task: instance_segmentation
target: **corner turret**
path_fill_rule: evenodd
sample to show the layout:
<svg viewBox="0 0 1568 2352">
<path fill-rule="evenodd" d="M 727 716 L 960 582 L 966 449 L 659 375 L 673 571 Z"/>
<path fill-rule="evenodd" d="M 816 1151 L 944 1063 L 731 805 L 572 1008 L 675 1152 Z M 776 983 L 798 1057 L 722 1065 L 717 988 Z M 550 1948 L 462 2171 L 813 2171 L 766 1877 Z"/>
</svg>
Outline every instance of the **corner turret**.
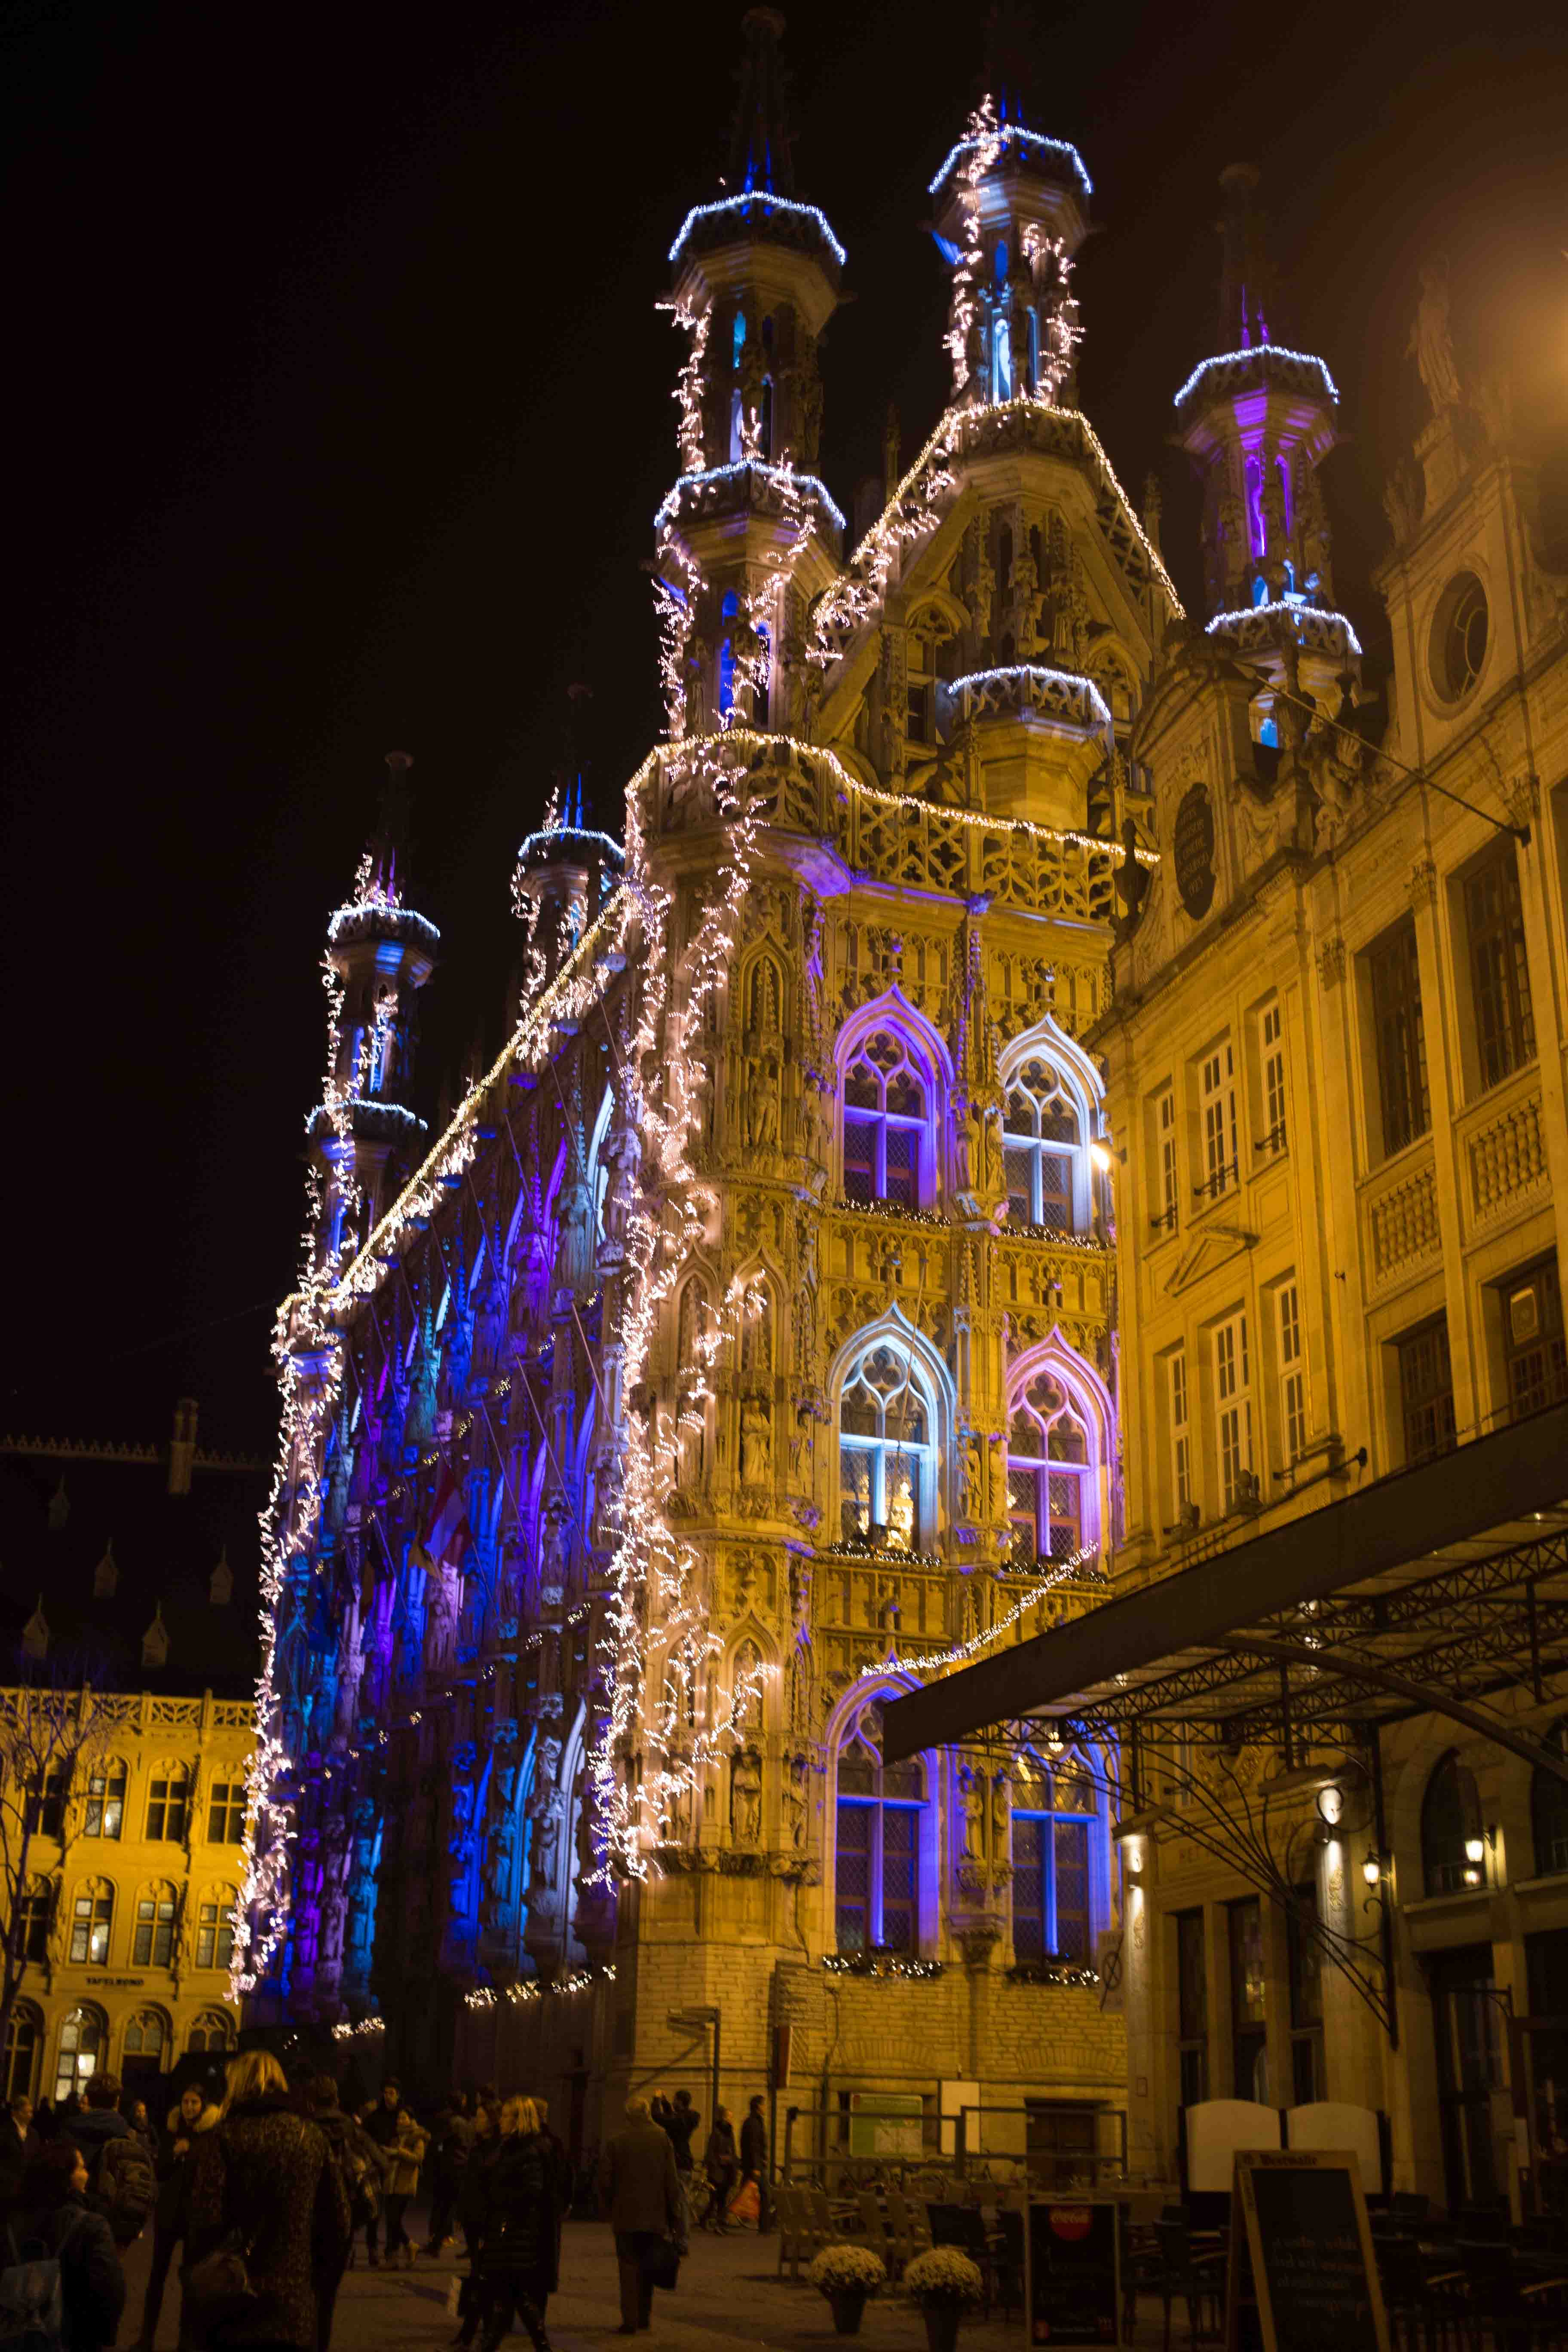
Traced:
<svg viewBox="0 0 1568 2352">
<path fill-rule="evenodd" d="M 1070 406 L 1078 326 L 1076 303 L 1068 290 L 1074 258 L 1088 231 L 1090 181 L 1076 147 L 1005 118 L 1006 97 L 1000 107 L 988 98 L 930 184 L 937 209 L 932 235 L 953 272 L 946 343 L 953 367 L 953 402 L 969 406 L 993 404 L 1023 396 Z"/>
<path fill-rule="evenodd" d="M 404 901 L 402 866 L 405 861 L 408 754 L 387 754 L 388 777 L 378 823 L 360 863 L 351 898 L 332 914 L 328 927 L 325 965 L 331 1007 L 328 1076 L 324 1097 L 310 1117 L 308 1129 L 322 1181 L 316 1262 L 326 1266 L 353 1251 L 374 1224 L 388 1194 L 388 1170 L 419 1144 L 426 1126 L 409 1105 L 416 1031 L 416 996 L 434 971 L 440 937 L 436 926 Z"/>
</svg>

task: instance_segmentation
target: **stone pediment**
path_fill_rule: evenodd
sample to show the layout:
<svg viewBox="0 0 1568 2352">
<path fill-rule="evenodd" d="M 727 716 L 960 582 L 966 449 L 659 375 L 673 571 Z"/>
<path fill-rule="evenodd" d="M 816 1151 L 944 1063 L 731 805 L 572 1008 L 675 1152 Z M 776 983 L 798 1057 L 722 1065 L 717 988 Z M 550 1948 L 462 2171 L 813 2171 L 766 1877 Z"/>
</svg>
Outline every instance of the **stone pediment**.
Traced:
<svg viewBox="0 0 1568 2352">
<path fill-rule="evenodd" d="M 1176 1297 L 1256 1246 L 1258 1236 L 1237 1224 L 1215 1225 L 1190 1238 L 1165 1285 L 1166 1295 Z"/>
</svg>

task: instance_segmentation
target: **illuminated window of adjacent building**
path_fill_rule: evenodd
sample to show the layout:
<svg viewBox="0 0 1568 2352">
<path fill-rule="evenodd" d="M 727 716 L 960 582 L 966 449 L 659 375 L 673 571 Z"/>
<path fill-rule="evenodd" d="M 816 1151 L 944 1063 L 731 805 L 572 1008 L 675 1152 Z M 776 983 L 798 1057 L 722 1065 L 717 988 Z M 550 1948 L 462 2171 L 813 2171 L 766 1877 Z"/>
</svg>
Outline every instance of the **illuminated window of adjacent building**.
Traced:
<svg viewBox="0 0 1568 2352">
<path fill-rule="evenodd" d="M 1095 1448 L 1086 1422 L 1064 1387 L 1049 1370 L 1041 1370 L 1015 1402 L 1010 1418 L 1008 1449 L 1009 1516 L 1015 1535 L 1010 1563 L 1016 1567 L 1072 1559 L 1082 1550 L 1094 1517 L 1085 1489 L 1093 1475 Z"/>
<path fill-rule="evenodd" d="M 1214 1360 L 1217 1445 L 1223 1508 L 1228 1510 L 1251 1496 L 1253 1462 L 1249 1350 L 1247 1316 L 1244 1309 L 1215 1327 L 1212 1335 Z"/>
<path fill-rule="evenodd" d="M 172 1959 L 174 1929 L 177 1906 L 173 1889 L 165 1886 L 138 1899 L 133 1941 L 133 1965 L 168 1967 Z"/>
<path fill-rule="evenodd" d="M 109 1760 L 89 1772 L 83 1827 L 84 1836 L 118 1841 L 121 1836 L 127 1782 L 127 1766 L 119 1759 Z"/>
<path fill-rule="evenodd" d="M 1308 1435 L 1308 1402 L 1306 1364 L 1297 1284 L 1293 1281 L 1281 1285 L 1276 1293 L 1280 1391 L 1280 1427 L 1286 1467 L 1294 1465 L 1306 1453 Z"/>
<path fill-rule="evenodd" d="M 1066 1233 L 1075 1230 L 1075 1176 L 1083 1139 L 1079 1110 L 1056 1070 L 1047 1061 L 1031 1059 L 1011 1083 L 1006 1097 L 1004 1143 L 1004 1159 L 1010 1222 Z"/>
<path fill-rule="evenodd" d="M 1463 898 L 1468 946 L 1479 1069 L 1481 1087 L 1489 1087 L 1534 1057 L 1536 1048 L 1517 863 L 1511 840 L 1502 844 L 1464 878 Z"/>
<path fill-rule="evenodd" d="M 1382 1114 L 1384 1155 L 1391 1156 L 1430 1128 L 1430 1108 L 1415 928 L 1413 917 L 1407 916 L 1379 937 L 1368 954 L 1367 962 Z"/>
<path fill-rule="evenodd" d="M 1285 1055 L 1281 1007 L 1277 1002 L 1265 1007 L 1259 1018 L 1259 1044 L 1264 1133 L 1259 1149 L 1273 1155 L 1284 1150 L 1288 1136 Z"/>
<path fill-rule="evenodd" d="M 934 1402 L 911 1355 L 884 1342 L 868 1349 L 845 1380 L 840 1399 L 839 1444 L 841 1533 L 867 1538 L 880 1529 L 882 1538 L 909 1549 L 931 1549 L 935 1534 L 936 1445 Z"/>
<path fill-rule="evenodd" d="M 928 1113 L 927 1077 L 905 1040 L 893 1030 L 879 1030 L 864 1040 L 844 1076 L 844 1196 L 853 1202 L 884 1201 L 910 1208 L 919 1207 L 921 1194 L 921 1159 Z"/>
<path fill-rule="evenodd" d="M 884 1769 L 875 1729 L 863 1717 L 838 1756 L 835 1895 L 837 1949 L 848 1954 L 880 1947 L 913 1955 L 919 1945 L 920 1853 L 921 1816 L 925 1795 L 923 1767 L 916 1760 Z"/>
<path fill-rule="evenodd" d="M 1414 1465 L 1451 1449 L 1457 1434 L 1449 1346 L 1445 1318 L 1440 1316 L 1400 1337 L 1396 1344 L 1405 1464 Z"/>
<path fill-rule="evenodd" d="M 1251 1896 L 1226 1906 L 1231 1996 L 1233 2096 L 1268 2104 L 1267 2042 L 1267 1992 L 1260 1897 Z"/>
<path fill-rule="evenodd" d="M 53 2095 L 56 2107 L 74 2093 L 82 2096 L 91 2077 L 102 2068 L 106 2040 L 106 2021 L 96 2008 L 84 2004 L 70 2012 L 62 2023 Z"/>
<path fill-rule="evenodd" d="M 1087 1967 L 1092 1957 L 1089 1854 L 1090 1832 L 1097 1818 L 1088 1775 L 1070 1759 L 1055 1773 L 1030 1759 L 1018 1773 L 1012 1812 L 1013 1918 L 1015 1955 L 1020 1960 L 1051 1958 Z"/>
<path fill-rule="evenodd" d="M 147 2063 L 139 2071 L 162 2071 L 160 2063 L 166 2038 L 164 2021 L 156 2011 L 149 2010 L 138 2013 L 126 2027 L 122 2054 L 127 2062 L 140 2060 Z"/>
<path fill-rule="evenodd" d="M 1479 1798 L 1474 1776 L 1450 1749 L 1434 1769 L 1424 1794 L 1421 1815 L 1421 1846 L 1426 1895 L 1431 1895 L 1465 1891 L 1484 1885 L 1484 1831 Z"/>
<path fill-rule="evenodd" d="M 1510 1416 L 1517 1420 L 1568 1397 L 1568 1349 L 1565 1346 L 1560 1284 L 1555 1258 L 1547 1258 L 1527 1272 L 1511 1276 L 1501 1285 L 1505 1376 Z"/>
<path fill-rule="evenodd" d="M 70 1961 L 78 1964 L 104 1965 L 108 1959 L 113 1912 L 113 1890 L 100 1883 L 87 1887 L 76 1896 L 73 1904 L 69 1951 Z"/>
<path fill-rule="evenodd" d="M 204 1903 L 199 1906 L 196 1942 L 196 1966 L 202 1969 L 218 1968 L 227 1969 L 231 1963 L 234 1939 L 233 1917 L 234 1899 L 231 1890 L 223 1890 L 216 1899 Z"/>
<path fill-rule="evenodd" d="M 211 1788 L 208 1803 L 207 1839 L 210 1843 L 238 1844 L 243 1841 L 246 1809 L 246 1789 L 243 1780 L 216 1782 Z"/>
<path fill-rule="evenodd" d="M 1238 1182 L 1237 1134 L 1234 1047 L 1226 1039 L 1203 1057 L 1200 1069 L 1200 1107 L 1205 1154 L 1205 1181 L 1197 1192 L 1214 1200 Z"/>
<path fill-rule="evenodd" d="M 189 1792 L 189 1775 L 184 1766 L 161 1767 L 150 1783 L 147 1836 L 150 1841 L 183 1843 L 186 1834 Z"/>
</svg>

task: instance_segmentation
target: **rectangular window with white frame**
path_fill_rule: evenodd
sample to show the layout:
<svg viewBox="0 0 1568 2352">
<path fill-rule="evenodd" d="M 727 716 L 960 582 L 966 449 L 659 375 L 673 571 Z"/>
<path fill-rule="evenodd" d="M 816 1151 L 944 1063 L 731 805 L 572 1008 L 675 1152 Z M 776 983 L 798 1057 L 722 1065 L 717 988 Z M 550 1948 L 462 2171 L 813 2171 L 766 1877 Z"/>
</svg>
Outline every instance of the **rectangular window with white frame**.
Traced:
<svg viewBox="0 0 1568 2352">
<path fill-rule="evenodd" d="M 1280 1405 L 1280 1433 L 1286 1467 L 1293 1466 L 1305 1454 L 1308 1439 L 1308 1393 L 1306 1357 L 1302 1336 L 1298 1286 L 1294 1279 L 1280 1286 L 1276 1294 Z"/>
<path fill-rule="evenodd" d="M 1254 1497 L 1251 1383 L 1247 1314 L 1243 1309 L 1214 1328 L 1213 1343 L 1217 1445 L 1222 1506 L 1226 1512 Z"/>
<path fill-rule="evenodd" d="M 1158 1096 L 1154 1108 L 1155 1192 L 1157 1207 L 1152 1220 L 1156 1230 L 1173 1234 L 1179 1224 L 1179 1194 L 1176 1097 L 1173 1087 L 1168 1087 Z"/>
<path fill-rule="evenodd" d="M 1175 1519 L 1182 1522 L 1193 1499 L 1192 1465 L 1186 1354 L 1184 1349 L 1178 1349 L 1167 1359 L 1171 1480 Z"/>
<path fill-rule="evenodd" d="M 1204 1181 L 1194 1189 L 1197 1198 L 1219 1199 L 1238 1183 L 1238 1157 L 1234 1045 L 1226 1038 L 1203 1057 L 1200 1066 L 1200 1106 L 1204 1154 Z"/>
<path fill-rule="evenodd" d="M 1278 1001 L 1266 1005 L 1259 1016 L 1259 1049 L 1263 1135 L 1256 1149 L 1263 1155 L 1275 1156 L 1286 1150 L 1288 1132 L 1286 1089 L 1286 1064 L 1282 1009 Z"/>
</svg>

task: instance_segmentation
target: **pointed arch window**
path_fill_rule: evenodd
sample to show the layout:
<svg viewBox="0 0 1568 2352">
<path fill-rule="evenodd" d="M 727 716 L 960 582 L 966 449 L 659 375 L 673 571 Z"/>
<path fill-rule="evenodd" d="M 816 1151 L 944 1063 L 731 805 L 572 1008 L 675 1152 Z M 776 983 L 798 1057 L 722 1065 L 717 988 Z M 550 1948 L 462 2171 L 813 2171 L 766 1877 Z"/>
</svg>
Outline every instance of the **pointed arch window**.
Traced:
<svg viewBox="0 0 1568 2352">
<path fill-rule="evenodd" d="M 1047 1369 L 1041 1369 L 1015 1402 L 1009 1423 L 1008 1468 L 1009 1517 L 1015 1533 L 1011 1564 L 1017 1567 L 1070 1559 L 1082 1550 L 1092 1531 L 1094 1514 L 1089 1507 L 1097 1453 L 1089 1423 L 1061 1381 Z"/>
<path fill-rule="evenodd" d="M 735 663 L 732 636 L 727 626 L 719 649 L 719 708 L 721 714 L 732 711 L 734 701 Z M 739 602 L 735 591 L 725 592 L 721 604 L 721 618 L 726 625 L 734 623 L 739 614 Z"/>
<path fill-rule="evenodd" d="M 1083 1758 L 1072 1749 L 1054 1769 L 1030 1755 L 1022 1759 L 1016 1774 L 1012 1813 L 1014 1953 L 1020 1961 L 1054 1958 L 1087 1967 L 1092 1954 L 1092 1916 L 1090 1889 L 1090 1838 L 1099 1815 L 1089 1769 Z"/>
<path fill-rule="evenodd" d="M 122 2054 L 126 2061 L 142 2060 L 144 2071 L 162 2071 L 162 2059 L 167 2038 L 164 2020 L 157 2011 L 149 2009 L 142 2011 L 132 2018 L 126 2029 Z"/>
<path fill-rule="evenodd" d="M 1004 1138 L 1004 1157 L 1009 1218 L 1014 1223 L 1067 1234 L 1080 1230 L 1080 1196 L 1086 1190 L 1081 1166 L 1084 1140 L 1081 1111 L 1056 1067 L 1038 1056 L 1026 1062 L 1007 1090 Z"/>
<path fill-rule="evenodd" d="M 846 1539 L 889 1539 L 910 1551 L 932 1549 L 935 1535 L 937 1460 L 935 1401 L 912 1354 L 883 1341 L 868 1349 L 846 1376 L 839 1398 L 840 1530 Z"/>
<path fill-rule="evenodd" d="M 919 1944 L 921 1819 L 926 1795 L 923 1766 L 917 1760 L 884 1768 L 879 1748 L 879 1720 L 874 1708 L 860 1716 L 840 1750 L 837 1771 L 835 1897 L 837 1949 L 842 1953 L 860 1953 L 878 1948 L 912 1955 Z"/>
<path fill-rule="evenodd" d="M 843 1128 L 845 1196 L 852 1202 L 883 1201 L 912 1209 L 921 1203 L 930 1098 L 928 1079 L 907 1041 L 895 1031 L 880 1028 L 863 1040 L 845 1075 Z"/>
<path fill-rule="evenodd" d="M 1479 1887 L 1484 1882 L 1484 1828 L 1476 1779 L 1452 1749 L 1440 1759 L 1428 1780 L 1421 1809 L 1421 1841 L 1425 1891 L 1428 1896 Z"/>
<path fill-rule="evenodd" d="M 229 2023 L 219 2012 L 209 2011 L 198 2016 L 190 2032 L 187 2047 L 192 2053 L 225 2053 L 233 2047 L 233 2037 Z"/>
</svg>

